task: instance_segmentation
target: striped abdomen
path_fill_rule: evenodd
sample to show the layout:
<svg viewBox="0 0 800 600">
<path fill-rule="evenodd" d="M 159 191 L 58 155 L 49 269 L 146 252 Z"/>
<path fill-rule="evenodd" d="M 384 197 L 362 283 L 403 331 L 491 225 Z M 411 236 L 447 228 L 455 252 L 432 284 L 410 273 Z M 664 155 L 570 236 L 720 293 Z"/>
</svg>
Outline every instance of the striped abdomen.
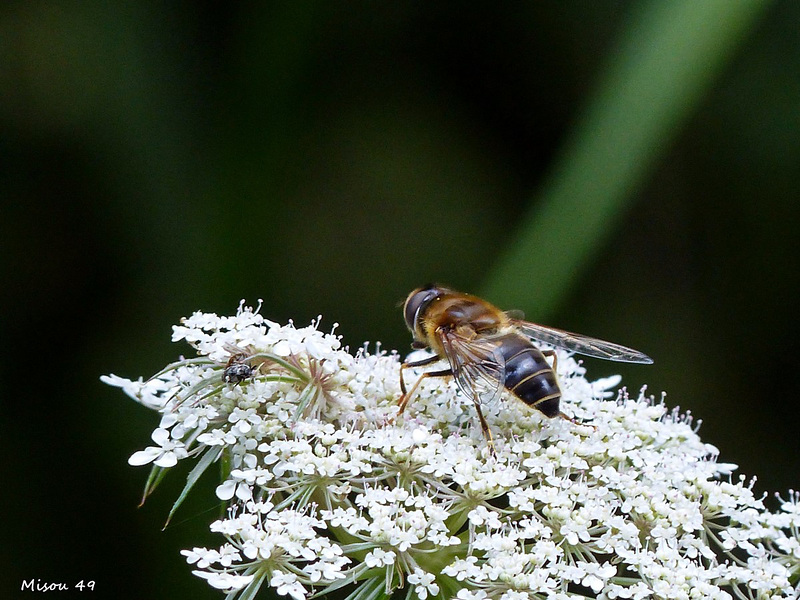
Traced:
<svg viewBox="0 0 800 600">
<path fill-rule="evenodd" d="M 528 405 L 540 411 L 548 417 L 557 417 L 560 413 L 559 405 L 561 394 L 554 372 L 541 351 L 532 344 L 527 338 L 515 333 L 510 333 L 501 337 L 499 341 L 499 347 L 505 361 L 505 388 Z"/>
</svg>

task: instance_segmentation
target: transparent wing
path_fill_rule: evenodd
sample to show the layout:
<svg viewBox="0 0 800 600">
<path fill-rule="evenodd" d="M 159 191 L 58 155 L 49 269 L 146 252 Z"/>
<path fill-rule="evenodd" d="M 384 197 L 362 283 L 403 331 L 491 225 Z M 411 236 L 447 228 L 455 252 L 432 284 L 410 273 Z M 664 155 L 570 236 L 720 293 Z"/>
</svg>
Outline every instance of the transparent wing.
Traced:
<svg viewBox="0 0 800 600">
<path fill-rule="evenodd" d="M 579 354 L 620 362 L 646 364 L 650 364 L 654 361 L 645 354 L 634 349 L 617 344 L 579 334 L 552 328 L 521 320 L 512 320 L 513 325 L 526 335 L 534 339 L 547 344 L 569 350 Z"/>
<path fill-rule="evenodd" d="M 489 405 L 495 402 L 501 395 L 505 381 L 505 363 L 498 344 L 490 339 L 467 337 L 456 332 L 442 332 L 439 336 L 446 356 L 458 386 L 465 395 L 477 402 Z"/>
</svg>

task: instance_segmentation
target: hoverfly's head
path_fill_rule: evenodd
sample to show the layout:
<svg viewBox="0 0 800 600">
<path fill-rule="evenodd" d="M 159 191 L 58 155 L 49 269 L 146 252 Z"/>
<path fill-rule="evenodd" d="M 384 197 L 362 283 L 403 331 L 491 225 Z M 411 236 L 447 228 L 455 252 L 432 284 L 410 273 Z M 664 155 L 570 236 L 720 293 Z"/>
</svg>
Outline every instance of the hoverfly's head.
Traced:
<svg viewBox="0 0 800 600">
<path fill-rule="evenodd" d="M 434 285 L 430 285 L 416 289 L 411 292 L 404 303 L 404 315 L 407 326 L 414 336 L 417 341 L 425 341 L 425 335 L 421 328 L 421 318 L 430 304 L 445 292 L 445 289 Z"/>
</svg>

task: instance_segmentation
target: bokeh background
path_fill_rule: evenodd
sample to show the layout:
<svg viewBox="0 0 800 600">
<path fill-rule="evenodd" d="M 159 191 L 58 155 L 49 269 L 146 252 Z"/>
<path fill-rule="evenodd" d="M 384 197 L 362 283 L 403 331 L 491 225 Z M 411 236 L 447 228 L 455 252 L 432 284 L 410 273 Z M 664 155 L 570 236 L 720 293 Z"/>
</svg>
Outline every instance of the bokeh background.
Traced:
<svg viewBox="0 0 800 600">
<path fill-rule="evenodd" d="M 352 347 L 380 339 L 384 348 L 408 349 L 409 340 L 397 304 L 417 285 L 435 281 L 484 295 L 503 307 L 522 309 L 533 320 L 634 346 L 656 359 L 648 368 L 587 361 L 590 378 L 620 372 L 633 395 L 646 383 L 649 392 L 703 420 L 700 434 L 768 494 L 798 487 L 800 212 L 800 3 L 784 1 L 496 3 L 46 2 L 9 0 L 0 7 L 0 175 L 2 272 L 0 300 L 3 513 L 0 597 L 17 597 L 22 579 L 73 583 L 95 579 L 96 591 L 58 596 L 133 598 L 219 598 L 183 562 L 179 549 L 217 542 L 205 530 L 215 513 L 212 480 L 166 531 L 159 531 L 185 474 L 172 475 L 141 510 L 136 507 L 148 471 L 127 466 L 128 455 L 147 445 L 157 417 L 97 380 L 102 373 L 147 377 L 188 349 L 170 343 L 171 325 L 195 310 L 233 313 L 242 297 L 273 320 L 306 323 L 321 313 Z"/>
</svg>

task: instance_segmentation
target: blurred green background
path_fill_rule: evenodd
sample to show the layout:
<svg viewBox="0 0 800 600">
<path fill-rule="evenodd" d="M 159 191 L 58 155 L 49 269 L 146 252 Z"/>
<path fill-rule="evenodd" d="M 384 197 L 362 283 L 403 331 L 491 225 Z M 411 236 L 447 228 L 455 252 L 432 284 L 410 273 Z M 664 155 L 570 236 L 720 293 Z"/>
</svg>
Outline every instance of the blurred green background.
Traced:
<svg viewBox="0 0 800 600">
<path fill-rule="evenodd" d="M 186 474 L 174 473 L 141 510 L 135 509 L 148 472 L 127 466 L 128 455 L 147 445 L 157 416 L 97 380 L 104 373 L 147 377 L 188 349 L 170 343 L 171 325 L 195 310 L 233 313 L 243 297 L 273 320 L 304 323 L 321 313 L 353 348 L 368 340 L 405 351 L 410 341 L 397 306 L 412 288 L 434 280 L 486 296 L 502 307 L 522 309 L 533 320 L 637 347 L 656 359 L 647 367 L 587 361 L 590 378 L 620 372 L 634 396 L 641 387 L 703 420 L 701 436 L 767 493 L 798 487 L 798 361 L 800 257 L 800 3 L 789 1 L 458 3 L 5 2 L 0 9 L 0 196 L 3 205 L 0 310 L 4 511 L 0 597 L 15 597 L 24 578 L 66 583 L 95 579 L 98 589 L 74 597 L 157 598 L 220 598 L 184 565 L 179 549 L 218 542 L 205 531 L 214 514 L 212 480 L 164 533 L 159 530 Z"/>
</svg>

